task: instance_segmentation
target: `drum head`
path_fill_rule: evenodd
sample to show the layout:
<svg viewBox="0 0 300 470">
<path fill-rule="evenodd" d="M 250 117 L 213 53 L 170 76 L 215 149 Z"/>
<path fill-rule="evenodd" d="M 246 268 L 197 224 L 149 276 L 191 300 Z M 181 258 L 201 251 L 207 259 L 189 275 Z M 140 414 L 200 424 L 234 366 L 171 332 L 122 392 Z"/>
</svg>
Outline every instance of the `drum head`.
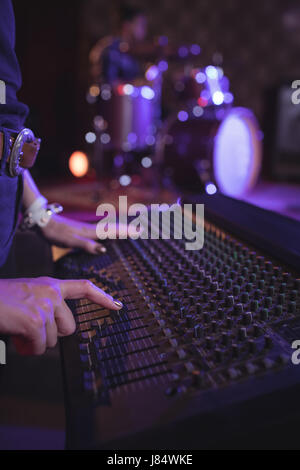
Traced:
<svg viewBox="0 0 300 470">
<path fill-rule="evenodd" d="M 226 116 L 220 125 L 216 135 L 213 156 L 213 162 L 215 179 L 220 191 L 230 196 L 242 196 L 255 186 L 261 167 L 262 149 L 259 127 L 255 117 L 251 111 L 245 108 L 233 108 Z"/>
</svg>

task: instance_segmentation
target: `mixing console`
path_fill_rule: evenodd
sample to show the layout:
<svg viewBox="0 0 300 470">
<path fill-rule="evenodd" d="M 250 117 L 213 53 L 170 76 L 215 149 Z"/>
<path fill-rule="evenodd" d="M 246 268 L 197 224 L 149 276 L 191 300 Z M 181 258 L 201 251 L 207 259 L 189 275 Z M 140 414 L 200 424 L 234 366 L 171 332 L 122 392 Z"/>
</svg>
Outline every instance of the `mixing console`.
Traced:
<svg viewBox="0 0 300 470">
<path fill-rule="evenodd" d="M 123 302 L 124 308 L 119 312 L 106 310 L 85 300 L 70 302 L 77 324 L 77 334 L 63 340 L 62 348 L 66 390 L 67 434 L 67 446 L 71 448 L 169 448 L 202 448 L 213 445 L 214 441 L 227 439 L 229 431 L 236 435 L 242 432 L 241 423 L 255 431 L 255 426 L 260 426 L 270 412 L 262 400 L 271 393 L 273 406 L 278 406 L 280 398 L 273 399 L 274 391 L 283 398 L 286 390 L 294 390 L 300 384 L 300 369 L 291 362 L 291 344 L 294 339 L 300 339 L 300 276 L 295 268 L 284 264 L 210 220 L 208 207 L 206 212 L 204 248 L 199 251 L 187 251 L 184 247 L 185 240 L 118 240 L 106 242 L 107 253 L 98 257 L 78 253 L 67 256 L 60 261 L 58 272 L 65 277 L 86 278 Z M 291 399 L 286 403 L 292 407 Z"/>
</svg>

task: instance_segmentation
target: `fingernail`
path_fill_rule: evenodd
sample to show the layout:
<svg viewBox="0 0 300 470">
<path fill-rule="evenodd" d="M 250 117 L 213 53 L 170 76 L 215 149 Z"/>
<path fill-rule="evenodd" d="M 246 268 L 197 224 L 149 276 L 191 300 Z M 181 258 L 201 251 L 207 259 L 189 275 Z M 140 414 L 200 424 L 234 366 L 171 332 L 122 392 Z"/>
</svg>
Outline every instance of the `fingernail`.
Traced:
<svg viewBox="0 0 300 470">
<path fill-rule="evenodd" d="M 97 246 L 96 248 L 96 252 L 101 253 L 106 253 L 106 251 L 107 251 L 105 247 L 101 246 Z"/>
<path fill-rule="evenodd" d="M 116 306 L 120 308 L 124 308 L 123 307 L 122 301 L 121 303 L 119 300 L 115 300 L 113 301 Z"/>
</svg>

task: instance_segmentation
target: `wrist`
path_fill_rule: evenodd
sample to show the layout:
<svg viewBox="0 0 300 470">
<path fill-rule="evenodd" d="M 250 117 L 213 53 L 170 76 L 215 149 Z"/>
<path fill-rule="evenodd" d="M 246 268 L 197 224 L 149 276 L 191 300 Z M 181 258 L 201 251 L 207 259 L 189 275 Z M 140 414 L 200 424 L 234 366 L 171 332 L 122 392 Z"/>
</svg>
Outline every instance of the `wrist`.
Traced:
<svg viewBox="0 0 300 470">
<path fill-rule="evenodd" d="M 42 196 L 38 196 L 34 201 L 26 210 L 21 228 L 25 229 L 29 229 L 36 225 L 42 228 L 46 227 L 54 214 L 60 213 L 63 209 L 61 205 L 56 203 L 48 204 L 48 200 Z"/>
</svg>

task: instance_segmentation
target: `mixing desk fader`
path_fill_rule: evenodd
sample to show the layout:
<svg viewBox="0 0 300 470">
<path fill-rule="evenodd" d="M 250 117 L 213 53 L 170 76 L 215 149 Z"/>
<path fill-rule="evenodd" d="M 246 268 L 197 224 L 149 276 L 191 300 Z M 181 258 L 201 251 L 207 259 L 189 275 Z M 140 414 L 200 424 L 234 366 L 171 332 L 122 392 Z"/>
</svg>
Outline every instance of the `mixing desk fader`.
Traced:
<svg viewBox="0 0 300 470">
<path fill-rule="evenodd" d="M 227 198 L 220 197 L 198 200 L 205 203 L 205 244 L 201 251 L 186 251 L 183 240 L 120 240 L 106 242 L 107 254 L 97 257 L 76 253 L 63 258 L 57 267 L 60 277 L 87 278 L 125 304 L 120 312 L 106 310 L 85 300 L 70 302 L 78 327 L 74 336 L 62 339 L 62 350 L 66 397 L 67 448 L 135 449 L 139 448 L 176 449 L 192 449 L 241 444 L 270 437 L 273 429 L 278 440 L 278 430 L 292 429 L 290 423 L 297 425 L 299 417 L 300 369 L 291 360 L 293 340 L 300 339 L 300 301 L 299 248 L 295 239 L 300 233 L 299 224 Z M 290 243 L 284 244 L 280 238 L 287 229 Z M 283 227 L 271 236 L 274 227 Z M 249 223 L 238 223 L 244 217 Z"/>
</svg>

